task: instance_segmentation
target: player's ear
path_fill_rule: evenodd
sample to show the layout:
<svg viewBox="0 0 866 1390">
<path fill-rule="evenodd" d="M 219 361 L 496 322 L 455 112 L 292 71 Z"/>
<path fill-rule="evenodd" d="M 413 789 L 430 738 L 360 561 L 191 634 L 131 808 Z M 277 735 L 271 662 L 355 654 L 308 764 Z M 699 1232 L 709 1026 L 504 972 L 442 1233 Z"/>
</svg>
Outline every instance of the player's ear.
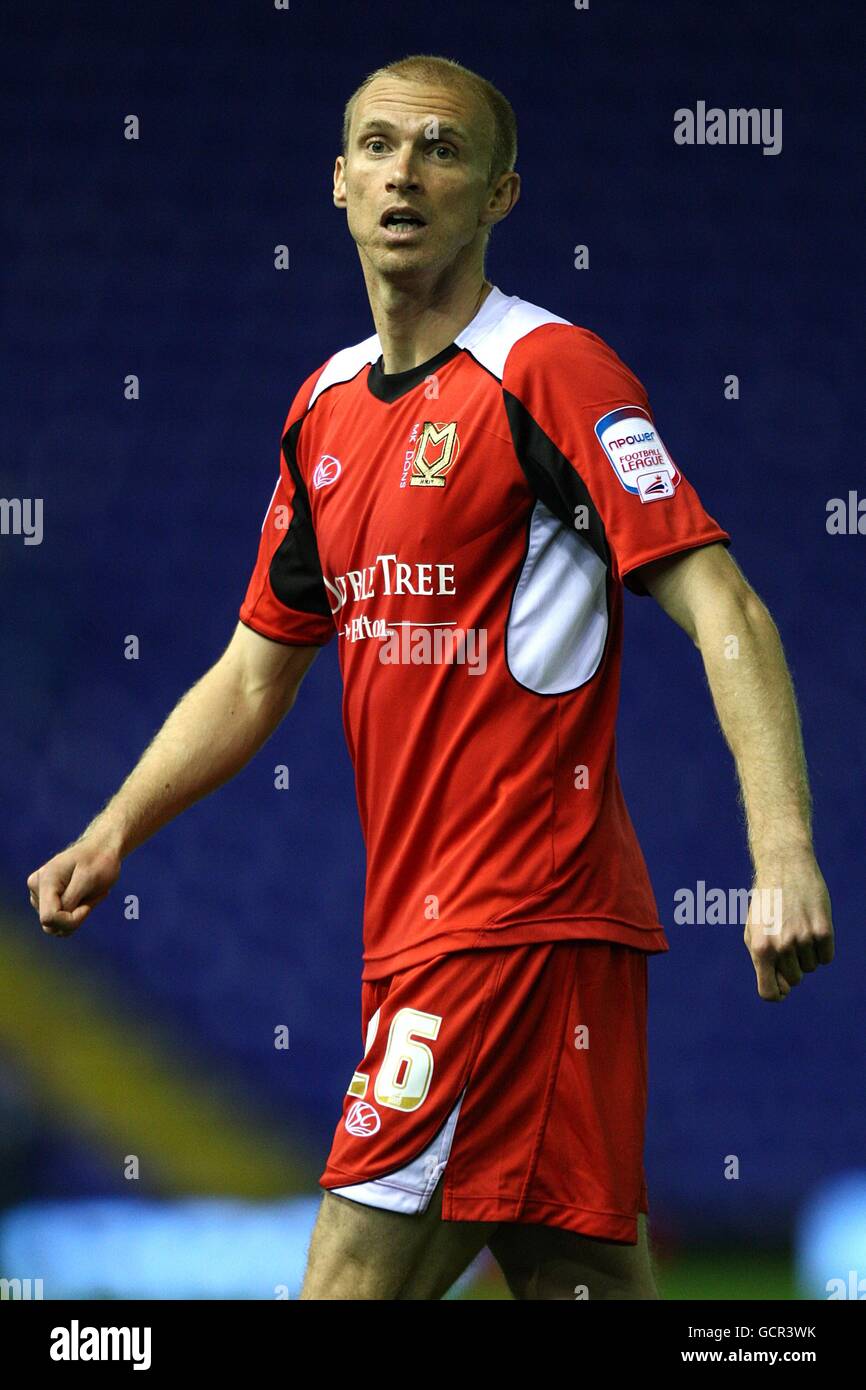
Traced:
<svg viewBox="0 0 866 1390">
<path fill-rule="evenodd" d="M 334 173 L 333 199 L 335 206 L 342 207 L 346 207 L 345 180 L 345 157 L 341 155 L 336 158 Z"/>
<path fill-rule="evenodd" d="M 511 210 L 519 198 L 521 182 L 520 177 L 514 170 L 502 175 L 490 193 L 486 206 L 482 212 L 481 221 L 484 225 L 493 224 L 502 220 Z"/>
</svg>

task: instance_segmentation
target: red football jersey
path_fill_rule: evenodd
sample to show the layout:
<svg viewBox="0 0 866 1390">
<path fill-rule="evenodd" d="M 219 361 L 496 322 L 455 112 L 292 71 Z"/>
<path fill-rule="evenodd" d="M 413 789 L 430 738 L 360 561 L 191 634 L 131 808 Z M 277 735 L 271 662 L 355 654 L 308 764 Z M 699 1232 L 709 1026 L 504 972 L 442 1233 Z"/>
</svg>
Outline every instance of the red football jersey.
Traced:
<svg viewBox="0 0 866 1390">
<path fill-rule="evenodd" d="M 239 615 L 243 623 L 275 641 L 322 646 L 338 633 L 344 722 L 367 853 L 363 979 L 379 979 L 446 951 L 568 938 L 604 938 L 652 952 L 668 950 L 643 856 L 623 798 L 615 760 L 624 585 L 646 593 L 631 572 L 651 559 L 731 538 L 705 510 L 659 438 L 644 387 L 609 346 L 589 331 L 494 287 L 469 325 L 443 351 L 411 370 L 385 375 L 378 336 L 336 353 L 301 386 L 284 424 L 279 477 L 264 521 L 257 561 Z"/>
</svg>

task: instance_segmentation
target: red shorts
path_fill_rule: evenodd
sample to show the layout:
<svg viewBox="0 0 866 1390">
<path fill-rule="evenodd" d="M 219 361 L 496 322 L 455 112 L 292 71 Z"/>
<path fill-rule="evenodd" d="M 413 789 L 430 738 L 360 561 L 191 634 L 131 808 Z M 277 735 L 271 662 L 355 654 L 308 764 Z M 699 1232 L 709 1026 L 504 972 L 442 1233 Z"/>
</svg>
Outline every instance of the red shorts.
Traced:
<svg viewBox="0 0 866 1390">
<path fill-rule="evenodd" d="M 384 979 L 362 983 L 362 1026 L 366 1049 L 345 1098 L 321 1186 L 353 1200 L 411 1215 L 425 1210 L 444 1172 L 442 1215 L 445 1220 L 534 1223 L 564 1228 L 583 1235 L 636 1244 L 638 1212 L 648 1211 L 643 1153 L 647 1092 L 647 953 L 621 944 L 584 940 L 561 940 L 540 944 L 484 948 L 444 954 Z"/>
</svg>

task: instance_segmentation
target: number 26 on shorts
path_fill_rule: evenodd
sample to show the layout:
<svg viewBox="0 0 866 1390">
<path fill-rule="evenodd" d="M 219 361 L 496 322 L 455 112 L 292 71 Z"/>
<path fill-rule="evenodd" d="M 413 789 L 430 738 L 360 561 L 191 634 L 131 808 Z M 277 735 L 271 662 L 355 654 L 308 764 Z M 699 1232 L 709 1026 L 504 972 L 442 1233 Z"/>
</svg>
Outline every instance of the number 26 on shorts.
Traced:
<svg viewBox="0 0 866 1390">
<path fill-rule="evenodd" d="M 434 1064 L 432 1051 L 421 1038 L 436 1040 L 442 1021 L 441 1016 L 406 1007 L 399 1010 L 392 1020 L 385 1054 L 375 1077 L 373 1095 L 376 1102 L 385 1107 L 403 1111 L 414 1111 L 423 1104 L 429 1091 Z M 346 1094 L 358 1098 L 366 1098 L 370 1074 L 356 1071 Z M 369 1053 L 377 1035 L 380 1010 L 376 1010 L 369 1021 L 365 1043 L 365 1056 Z"/>
</svg>

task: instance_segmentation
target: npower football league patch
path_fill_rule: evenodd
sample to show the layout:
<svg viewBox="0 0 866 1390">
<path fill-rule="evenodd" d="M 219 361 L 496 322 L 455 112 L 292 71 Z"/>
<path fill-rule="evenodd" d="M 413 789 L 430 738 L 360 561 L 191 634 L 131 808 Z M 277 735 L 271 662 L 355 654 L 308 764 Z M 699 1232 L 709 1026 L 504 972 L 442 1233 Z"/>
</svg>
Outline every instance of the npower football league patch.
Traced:
<svg viewBox="0 0 866 1390">
<path fill-rule="evenodd" d="M 654 424 L 644 409 L 638 406 L 624 406 L 607 413 L 595 423 L 595 432 L 622 486 L 645 503 L 673 496 L 681 476 L 660 438 Z"/>
</svg>

